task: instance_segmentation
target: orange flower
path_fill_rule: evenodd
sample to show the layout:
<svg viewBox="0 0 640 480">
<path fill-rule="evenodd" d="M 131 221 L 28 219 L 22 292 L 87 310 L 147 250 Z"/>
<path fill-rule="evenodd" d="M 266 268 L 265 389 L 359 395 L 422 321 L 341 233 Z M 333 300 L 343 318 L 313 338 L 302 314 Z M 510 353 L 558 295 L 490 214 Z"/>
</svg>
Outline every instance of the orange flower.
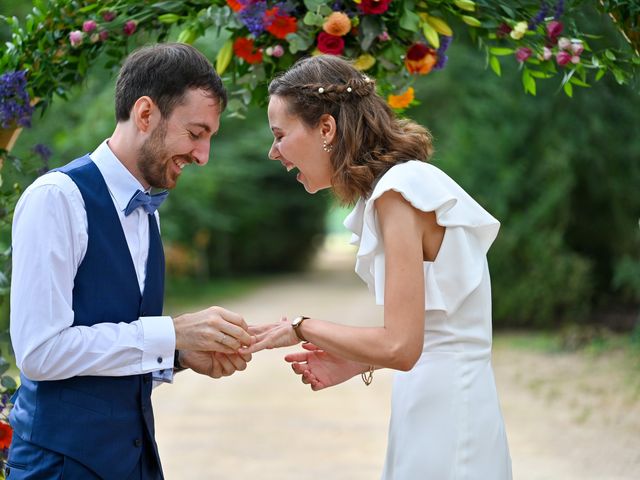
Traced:
<svg viewBox="0 0 640 480">
<path fill-rule="evenodd" d="M 246 6 L 243 4 L 238 0 L 226 0 L 227 3 L 231 9 L 235 12 L 237 12 L 241 10 Z"/>
<path fill-rule="evenodd" d="M 437 52 L 423 43 L 414 43 L 408 50 L 405 59 L 405 65 L 408 71 L 413 74 L 419 74 L 423 75 L 428 74 L 437 62 Z"/>
<path fill-rule="evenodd" d="M 350 32 L 351 28 L 351 22 L 348 16 L 344 13 L 335 11 L 328 16 L 323 25 L 323 30 L 329 34 L 336 36 L 343 36 Z"/>
<path fill-rule="evenodd" d="M 276 6 L 266 11 L 264 17 L 264 22 L 266 30 L 279 39 L 285 39 L 289 33 L 295 33 L 297 30 L 297 22 L 296 18 L 290 16 L 285 13 L 281 13 L 280 9 Z"/>
<path fill-rule="evenodd" d="M 414 99 L 414 87 L 409 87 L 405 92 L 399 95 L 389 95 L 387 101 L 387 102 L 391 108 L 399 110 L 407 108 L 411 103 Z"/>
<path fill-rule="evenodd" d="M 12 430 L 11 426 L 4 422 L 0 422 L 0 450 L 8 449 L 11 443 L 12 437 Z"/>
<path fill-rule="evenodd" d="M 256 50 L 253 39 L 241 37 L 236 39 L 233 45 L 233 48 L 235 55 L 244 60 L 250 64 L 256 64 L 262 62 L 262 49 L 257 49 Z"/>
</svg>

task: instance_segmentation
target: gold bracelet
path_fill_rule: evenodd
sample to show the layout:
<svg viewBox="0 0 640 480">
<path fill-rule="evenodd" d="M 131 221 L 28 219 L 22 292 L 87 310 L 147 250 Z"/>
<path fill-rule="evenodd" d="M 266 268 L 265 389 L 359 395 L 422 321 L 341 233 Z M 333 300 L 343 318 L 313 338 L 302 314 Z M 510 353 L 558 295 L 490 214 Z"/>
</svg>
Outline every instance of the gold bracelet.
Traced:
<svg viewBox="0 0 640 480">
<path fill-rule="evenodd" d="M 362 373 L 361 372 L 361 377 L 366 386 L 369 386 L 372 382 L 373 377 L 374 367 L 373 365 L 370 365 L 367 371 Z"/>
</svg>

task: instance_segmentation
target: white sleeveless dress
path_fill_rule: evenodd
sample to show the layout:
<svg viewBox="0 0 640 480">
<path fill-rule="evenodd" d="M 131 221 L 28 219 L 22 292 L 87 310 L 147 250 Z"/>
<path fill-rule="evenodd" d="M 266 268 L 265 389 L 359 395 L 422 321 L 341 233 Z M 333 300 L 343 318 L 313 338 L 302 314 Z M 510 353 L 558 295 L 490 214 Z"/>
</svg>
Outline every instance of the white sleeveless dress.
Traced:
<svg viewBox="0 0 640 480">
<path fill-rule="evenodd" d="M 512 478 L 510 456 L 491 363 L 492 325 L 490 280 L 486 254 L 499 230 L 499 223 L 446 174 L 431 164 L 418 161 L 410 161 L 393 167 L 382 176 L 368 199 L 360 199 L 344 223 L 353 234 L 351 243 L 359 246 L 355 271 L 367 284 L 379 305 L 384 305 L 385 261 L 384 247 L 373 201 L 389 190 L 397 191 L 417 209 L 427 212 L 435 212 L 438 224 L 446 227 L 444 238 L 435 262 L 424 262 L 425 290 L 425 332 L 423 354 L 410 372 L 396 372 L 393 385 L 392 406 L 387 453 L 382 480 L 508 480 Z"/>
</svg>

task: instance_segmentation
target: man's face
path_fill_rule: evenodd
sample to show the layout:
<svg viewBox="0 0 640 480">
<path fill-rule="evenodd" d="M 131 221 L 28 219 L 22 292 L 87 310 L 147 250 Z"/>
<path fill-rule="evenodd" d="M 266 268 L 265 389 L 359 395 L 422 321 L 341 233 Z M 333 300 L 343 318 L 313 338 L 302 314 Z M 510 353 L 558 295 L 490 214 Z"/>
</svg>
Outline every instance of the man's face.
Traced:
<svg viewBox="0 0 640 480">
<path fill-rule="evenodd" d="M 171 189 L 175 187 L 179 176 L 185 167 L 194 163 L 203 166 L 208 162 L 211 142 L 211 137 L 219 130 L 220 112 L 218 101 L 210 96 L 208 92 L 200 89 L 193 89 L 186 92 L 182 103 L 176 106 L 168 118 L 161 120 L 141 147 L 138 156 L 138 162 L 137 166 L 145 182 L 154 188 Z"/>
</svg>

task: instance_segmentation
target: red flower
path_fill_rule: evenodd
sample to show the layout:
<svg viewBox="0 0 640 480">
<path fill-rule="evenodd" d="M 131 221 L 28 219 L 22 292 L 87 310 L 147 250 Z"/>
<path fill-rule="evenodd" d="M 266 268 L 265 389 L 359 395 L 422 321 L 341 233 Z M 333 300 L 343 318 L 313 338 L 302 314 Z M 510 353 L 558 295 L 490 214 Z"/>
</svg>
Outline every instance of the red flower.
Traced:
<svg viewBox="0 0 640 480">
<path fill-rule="evenodd" d="M 297 22 L 296 18 L 290 16 L 280 11 L 280 9 L 276 6 L 266 11 L 264 17 L 264 22 L 266 30 L 276 37 L 276 38 L 283 39 L 290 33 L 295 33 L 297 30 Z"/>
<path fill-rule="evenodd" d="M 531 49 L 527 47 L 521 47 L 516 51 L 515 55 L 516 59 L 520 62 L 525 62 L 532 54 L 533 53 Z"/>
<path fill-rule="evenodd" d="M 405 59 L 405 65 L 408 71 L 413 74 L 420 74 L 424 75 L 429 73 L 433 67 L 437 62 L 437 52 L 423 43 L 414 43 L 408 50 Z"/>
<path fill-rule="evenodd" d="M 12 430 L 11 426 L 4 422 L 0 422 L 0 450 L 8 449 L 11 443 L 12 437 Z"/>
<path fill-rule="evenodd" d="M 136 31 L 137 27 L 137 21 L 133 20 L 129 20 L 124 24 L 123 29 L 124 34 L 128 36 L 132 35 Z"/>
<path fill-rule="evenodd" d="M 358 7 L 364 14 L 381 14 L 387 11 L 392 0 L 362 0 Z"/>
<path fill-rule="evenodd" d="M 236 12 L 240 11 L 246 6 L 238 0 L 226 0 L 226 2 L 233 11 Z"/>
<path fill-rule="evenodd" d="M 343 37 L 332 35 L 323 31 L 318 34 L 317 41 L 318 48 L 321 52 L 326 54 L 341 55 L 345 47 L 345 43 Z"/>
<path fill-rule="evenodd" d="M 241 38 L 236 39 L 233 45 L 233 48 L 235 55 L 244 60 L 250 64 L 256 64 L 262 62 L 262 49 L 256 49 L 253 40 L 249 38 L 239 37 Z"/>
</svg>

